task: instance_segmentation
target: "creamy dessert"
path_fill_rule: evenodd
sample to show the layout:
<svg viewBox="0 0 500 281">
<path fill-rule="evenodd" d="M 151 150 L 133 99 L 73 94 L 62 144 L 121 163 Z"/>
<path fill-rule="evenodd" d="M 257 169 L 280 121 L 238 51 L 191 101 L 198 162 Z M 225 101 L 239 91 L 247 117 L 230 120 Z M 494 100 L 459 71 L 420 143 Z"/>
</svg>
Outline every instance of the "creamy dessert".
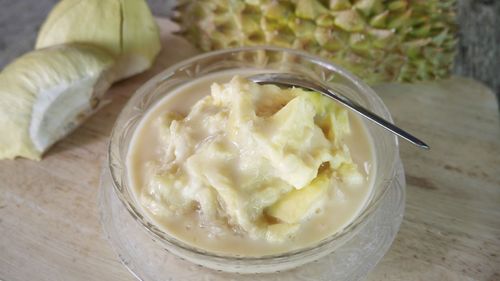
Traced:
<svg viewBox="0 0 500 281">
<path fill-rule="evenodd" d="M 345 227 L 358 215 L 371 193 L 375 160 L 371 140 L 362 122 L 341 106 L 317 93 L 297 88 L 280 88 L 274 85 L 259 85 L 229 73 L 220 73 L 195 80 L 168 94 L 146 114 L 134 133 L 127 158 L 127 166 L 130 184 L 142 209 L 161 229 L 180 240 L 195 247 L 217 253 L 244 256 L 258 256 L 280 253 L 312 245 Z"/>
</svg>

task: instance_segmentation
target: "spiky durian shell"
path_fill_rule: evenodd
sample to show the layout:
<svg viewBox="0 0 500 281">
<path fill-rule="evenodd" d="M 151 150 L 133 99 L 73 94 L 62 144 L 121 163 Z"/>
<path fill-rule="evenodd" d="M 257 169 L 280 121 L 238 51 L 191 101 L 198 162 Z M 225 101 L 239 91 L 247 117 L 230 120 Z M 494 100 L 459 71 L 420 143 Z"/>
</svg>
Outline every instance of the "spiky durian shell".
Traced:
<svg viewBox="0 0 500 281">
<path fill-rule="evenodd" d="M 456 36 L 454 0 L 303 0 L 205 0 L 201 1 L 185 0 L 178 3 L 175 18 L 182 26 L 182 32 L 187 38 L 204 51 L 239 46 L 271 45 L 301 49 L 328 59 L 346 68 L 370 83 L 389 81 L 410 81 L 427 80 L 446 77 L 450 74 L 455 52 Z"/>
</svg>

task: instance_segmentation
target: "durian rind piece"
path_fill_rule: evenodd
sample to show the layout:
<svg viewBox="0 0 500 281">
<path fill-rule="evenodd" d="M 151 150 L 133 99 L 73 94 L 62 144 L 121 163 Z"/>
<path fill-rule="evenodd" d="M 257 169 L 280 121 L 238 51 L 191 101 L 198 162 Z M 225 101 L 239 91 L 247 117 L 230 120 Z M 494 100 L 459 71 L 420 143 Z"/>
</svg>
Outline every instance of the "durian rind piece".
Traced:
<svg viewBox="0 0 500 281">
<path fill-rule="evenodd" d="M 147 4 L 144 0 L 120 0 L 123 20 L 121 32 L 122 48 L 121 59 L 125 67 L 122 74 L 124 78 L 137 74 L 151 67 L 161 48 L 159 33 L 159 29 L 151 12 Z"/>
<path fill-rule="evenodd" d="M 119 0 L 63 0 L 58 3 L 50 13 L 42 26 L 38 35 L 35 47 L 37 49 L 59 44 L 77 42 L 97 45 L 116 56 L 120 55 L 122 50 L 121 41 L 121 5 Z"/>
<path fill-rule="evenodd" d="M 39 160 L 44 151 L 75 128 L 96 109 L 100 99 L 109 86 L 113 78 L 110 70 L 114 63 L 114 58 L 106 52 L 93 46 L 78 44 L 69 44 L 33 51 L 22 56 L 6 67 L 0 74 L 0 159 L 12 159 L 18 156 Z"/>
<path fill-rule="evenodd" d="M 64 43 L 81 43 L 92 44 L 102 48 L 118 58 L 114 70 L 116 74 L 116 81 L 140 73 L 151 67 L 161 47 L 158 28 L 148 7 L 144 0 L 62 0 L 53 9 L 42 26 L 37 39 L 35 47 L 37 49 Z"/>
</svg>

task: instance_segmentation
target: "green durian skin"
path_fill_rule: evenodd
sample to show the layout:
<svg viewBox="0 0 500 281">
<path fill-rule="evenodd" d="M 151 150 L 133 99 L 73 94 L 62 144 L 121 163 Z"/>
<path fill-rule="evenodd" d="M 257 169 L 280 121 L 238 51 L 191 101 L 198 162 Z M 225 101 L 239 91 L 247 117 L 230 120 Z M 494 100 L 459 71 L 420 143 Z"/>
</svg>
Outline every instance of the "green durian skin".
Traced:
<svg viewBox="0 0 500 281">
<path fill-rule="evenodd" d="M 319 55 L 349 70 L 370 84 L 393 81 L 408 82 L 445 78 L 450 75 L 455 54 L 456 38 L 457 33 L 455 7 L 456 0 L 354 0 L 279 0 L 275 1 L 255 0 L 234 0 L 228 1 L 216 0 L 194 1 L 179 1 L 174 18 L 181 26 L 181 33 L 202 50 L 207 51 L 242 46 L 269 45 L 300 49 Z"/>
</svg>

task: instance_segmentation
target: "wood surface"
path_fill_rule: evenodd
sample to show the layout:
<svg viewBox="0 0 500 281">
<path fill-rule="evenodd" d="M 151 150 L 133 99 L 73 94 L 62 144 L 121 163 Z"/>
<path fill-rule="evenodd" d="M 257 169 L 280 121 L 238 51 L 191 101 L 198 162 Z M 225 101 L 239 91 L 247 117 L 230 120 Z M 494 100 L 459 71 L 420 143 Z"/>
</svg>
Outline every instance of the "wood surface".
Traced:
<svg viewBox="0 0 500 281">
<path fill-rule="evenodd" d="M 421 137 L 431 145 L 432 150 L 427 152 L 415 148 L 405 143 L 401 143 L 401 154 L 408 184 L 406 214 L 399 233 L 389 252 L 366 280 L 500 280 L 500 125 L 497 106 L 494 96 L 488 88 L 473 80 L 456 77 L 445 81 L 415 84 L 388 84 L 374 87 L 390 109 L 397 124 Z M 134 280 L 133 276 L 120 263 L 105 239 L 99 223 L 97 200 L 98 181 L 110 131 L 118 113 L 132 94 L 143 82 L 162 69 L 195 53 L 194 48 L 182 39 L 170 34 L 174 26 L 166 20 L 161 20 L 163 49 L 154 68 L 148 72 L 114 85 L 107 95 L 112 101 L 72 134 L 54 146 L 40 162 L 21 159 L 13 161 L 0 161 L 0 281 L 37 280 Z"/>
</svg>

